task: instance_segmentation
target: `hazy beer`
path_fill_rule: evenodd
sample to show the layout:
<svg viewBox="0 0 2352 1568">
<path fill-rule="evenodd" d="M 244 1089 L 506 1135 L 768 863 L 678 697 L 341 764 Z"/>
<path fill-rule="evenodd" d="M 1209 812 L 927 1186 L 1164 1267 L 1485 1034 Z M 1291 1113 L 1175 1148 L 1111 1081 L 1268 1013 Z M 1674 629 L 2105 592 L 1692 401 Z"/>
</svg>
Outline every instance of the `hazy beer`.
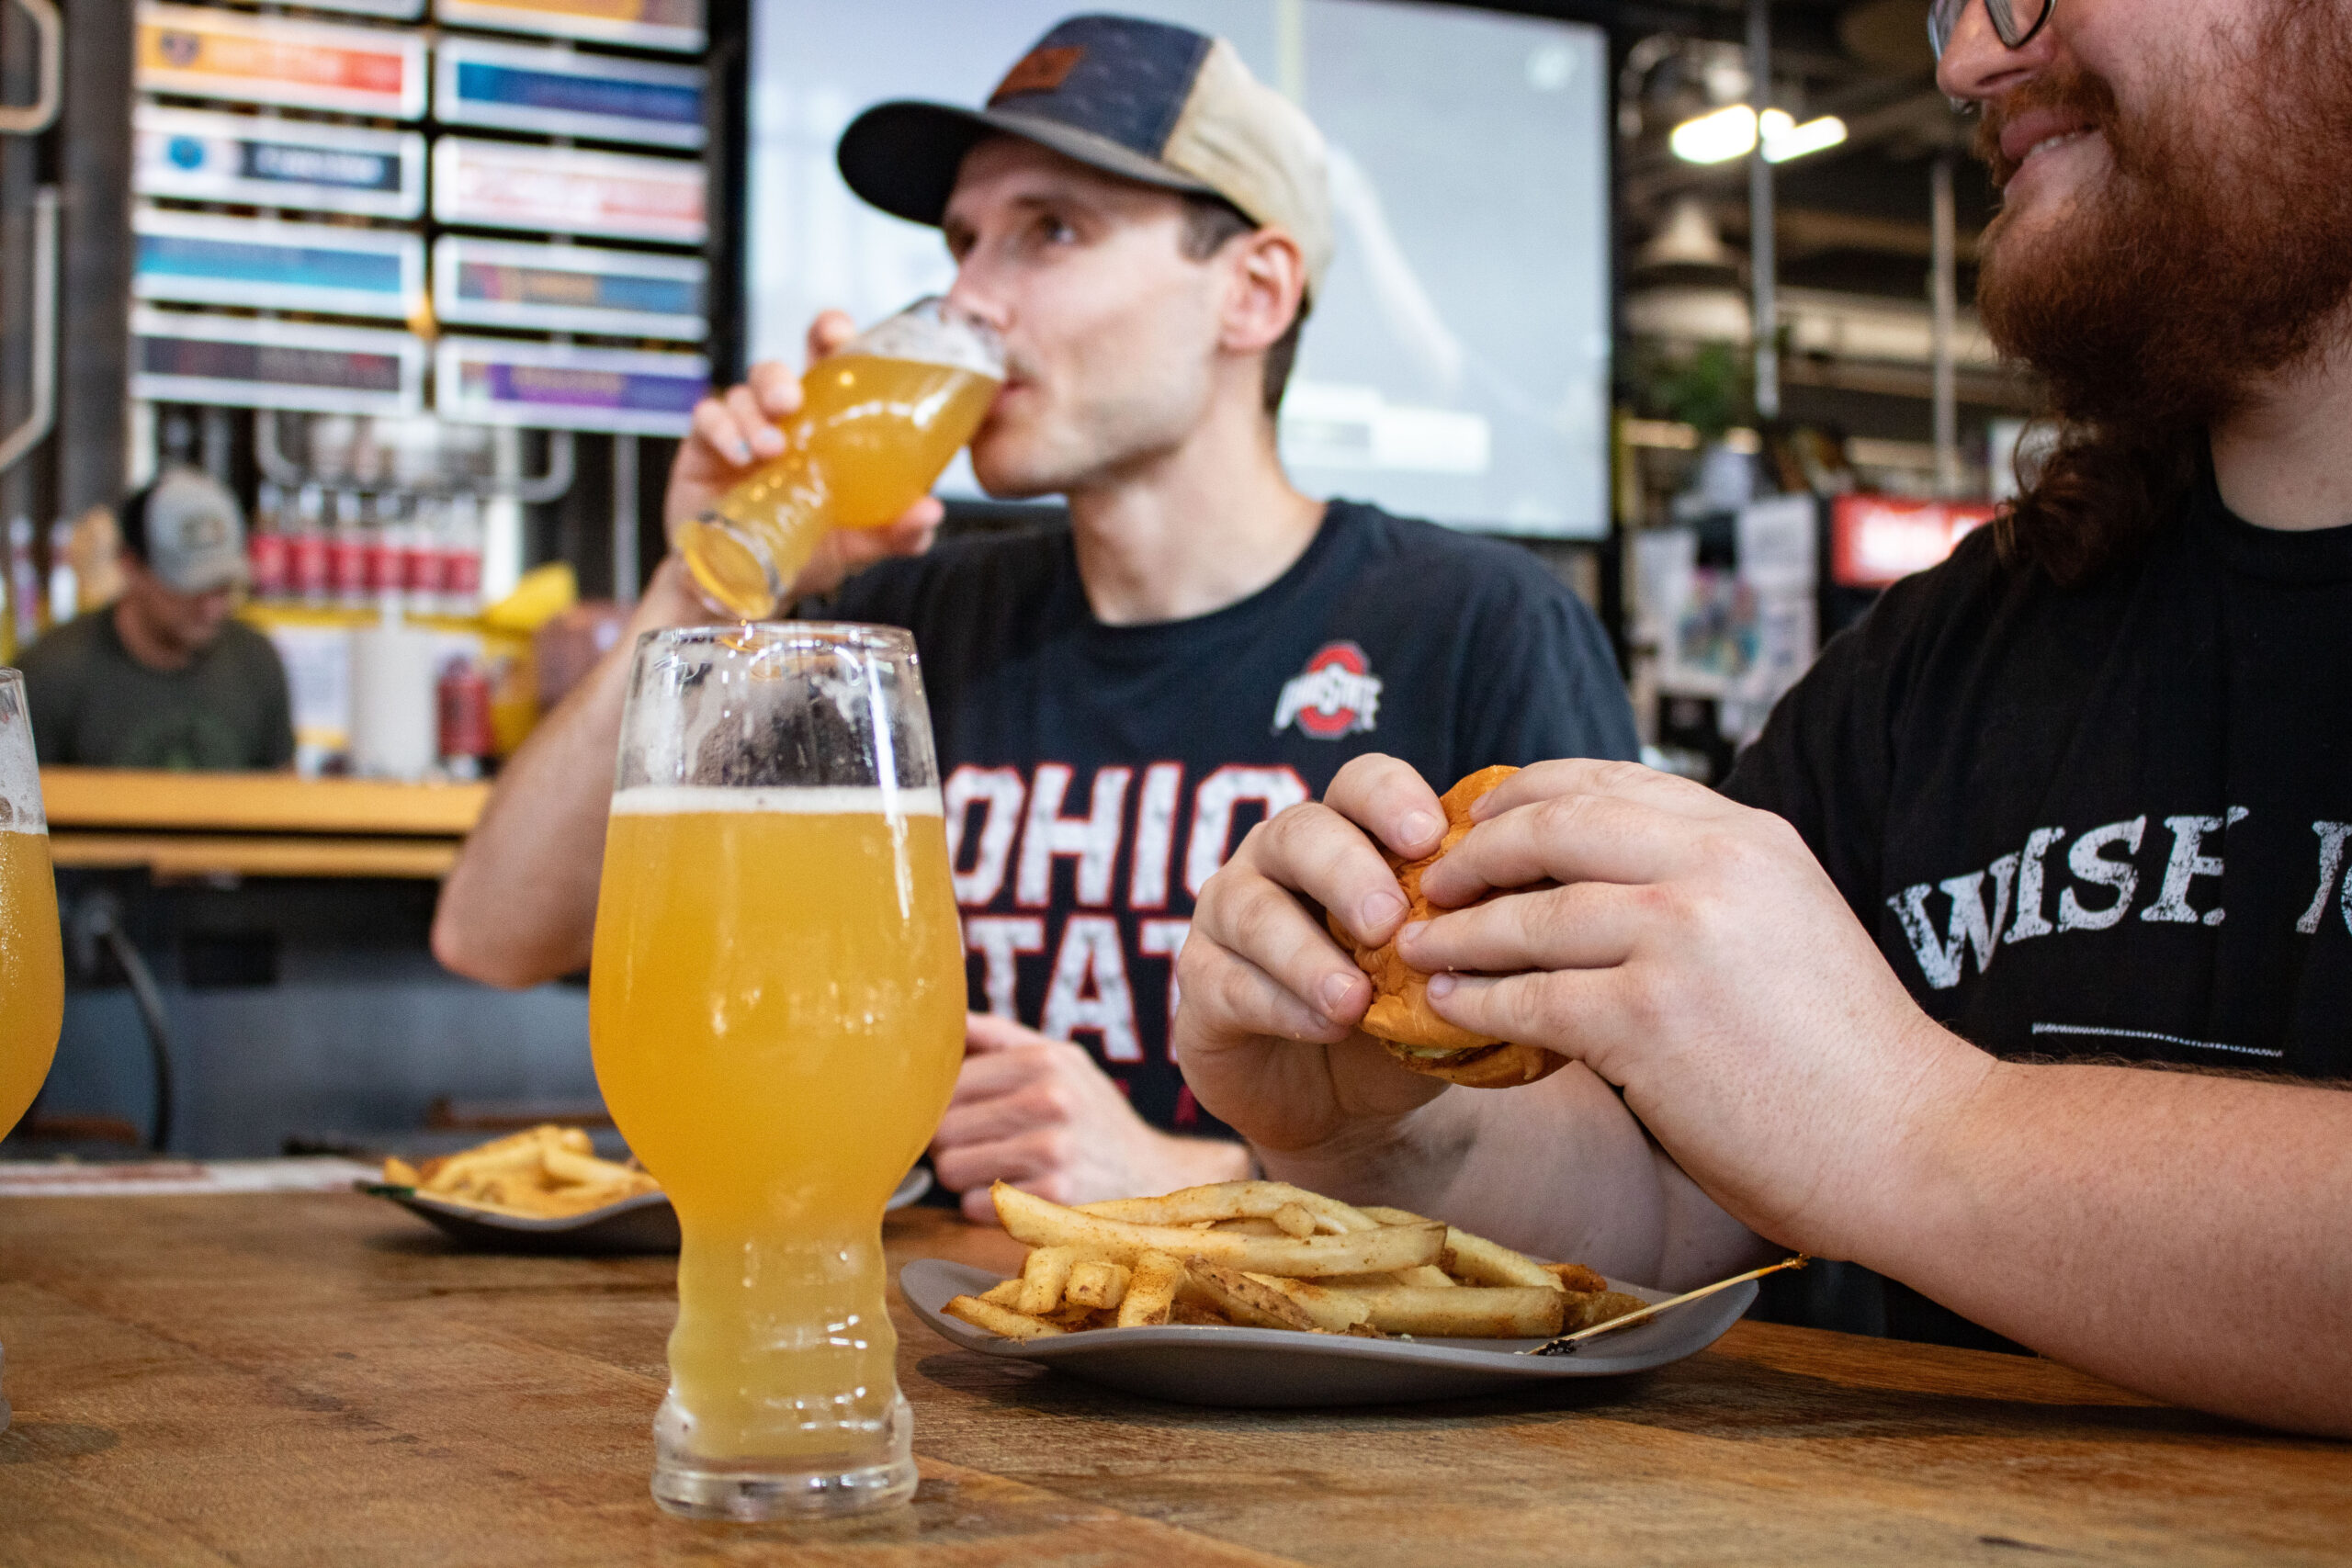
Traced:
<svg viewBox="0 0 2352 1568">
<path fill-rule="evenodd" d="M 37 825 L 28 829 L 12 822 L 0 825 L 0 1135 L 5 1135 L 29 1107 L 50 1068 L 59 1037 L 62 1009 L 62 950 L 47 832 Z"/>
<path fill-rule="evenodd" d="M 786 452 L 752 470 L 703 515 L 680 526 L 676 542 L 702 591 L 718 606 L 751 620 L 770 615 L 826 532 L 838 527 L 877 527 L 896 519 L 924 494 L 987 414 L 1001 378 L 1001 359 L 986 330 L 935 300 L 926 300 L 876 327 L 840 354 L 813 365 L 802 378 L 804 407 L 783 426 Z"/>
<path fill-rule="evenodd" d="M 932 739 L 910 637 L 885 628 L 785 624 L 650 633 L 634 659 L 602 874 L 592 966 L 591 1033 L 598 1081 L 619 1130 L 672 1198 L 684 1235 L 669 1393 L 656 1420 L 655 1498 L 674 1512 L 736 1519 L 851 1511 L 903 1500 L 914 1487 L 910 1415 L 896 1384 L 880 1233 L 887 1199 L 928 1143 L 949 1100 L 963 1055 L 965 975 Z"/>
</svg>

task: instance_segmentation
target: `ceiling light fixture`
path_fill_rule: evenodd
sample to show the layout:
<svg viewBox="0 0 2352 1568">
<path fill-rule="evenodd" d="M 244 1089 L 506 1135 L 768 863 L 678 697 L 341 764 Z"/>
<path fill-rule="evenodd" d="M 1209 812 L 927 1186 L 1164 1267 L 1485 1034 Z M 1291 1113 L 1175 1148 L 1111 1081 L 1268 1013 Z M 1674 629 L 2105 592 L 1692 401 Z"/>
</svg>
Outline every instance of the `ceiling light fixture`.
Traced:
<svg viewBox="0 0 2352 1568">
<path fill-rule="evenodd" d="M 1677 158 L 1702 164 L 1718 164 L 1747 155 L 1756 147 L 1758 119 L 1747 105 L 1732 105 L 1681 123 L 1669 136 L 1669 146 Z M 1765 159 L 1776 164 L 1834 147 L 1847 140 L 1847 126 L 1836 116 L 1824 116 L 1798 125 L 1785 111 L 1768 107 L 1761 117 Z"/>
</svg>

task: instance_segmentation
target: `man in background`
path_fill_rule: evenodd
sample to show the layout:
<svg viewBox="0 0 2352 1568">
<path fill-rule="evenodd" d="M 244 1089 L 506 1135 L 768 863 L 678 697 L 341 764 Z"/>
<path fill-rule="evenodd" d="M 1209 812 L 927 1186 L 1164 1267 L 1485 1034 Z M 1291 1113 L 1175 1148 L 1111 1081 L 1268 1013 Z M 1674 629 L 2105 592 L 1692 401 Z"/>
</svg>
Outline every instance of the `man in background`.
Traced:
<svg viewBox="0 0 2352 1568">
<path fill-rule="evenodd" d="M 218 481 L 198 470 L 175 467 L 125 500 L 119 513 L 123 591 L 112 604 L 85 613 L 40 638 L 20 657 L 41 763 L 207 771 L 273 769 L 288 765 L 294 750 L 287 679 L 268 638 L 230 617 L 237 592 L 246 580 L 243 521 L 235 499 Z"/>
</svg>

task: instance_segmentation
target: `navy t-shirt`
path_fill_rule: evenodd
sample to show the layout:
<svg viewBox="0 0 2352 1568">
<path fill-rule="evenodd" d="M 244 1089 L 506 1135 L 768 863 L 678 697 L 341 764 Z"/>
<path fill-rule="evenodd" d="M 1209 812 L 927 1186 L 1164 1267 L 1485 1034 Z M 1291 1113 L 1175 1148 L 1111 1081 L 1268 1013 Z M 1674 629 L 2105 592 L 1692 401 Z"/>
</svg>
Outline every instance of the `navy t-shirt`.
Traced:
<svg viewBox="0 0 2352 1568">
<path fill-rule="evenodd" d="M 1321 793 L 1345 761 L 1370 750 L 1400 756 L 1440 789 L 1481 766 L 1564 756 L 1632 757 L 1637 748 L 1630 711 L 1608 643 L 1588 608 L 1526 551 L 1336 501 L 1305 554 L 1273 583 L 1237 604 L 1194 619 L 1136 626 L 1103 625 L 1090 611 L 1068 528 L 949 542 L 921 558 L 880 563 L 850 581 L 821 611 L 833 618 L 901 626 L 913 631 L 930 699 L 967 953 L 971 1005 L 1086 1045 L 1151 1124 L 1181 1131 L 1212 1131 L 1168 1055 L 1173 966 L 1197 892 L 1256 821 Z"/>
<path fill-rule="evenodd" d="M 1989 529 L 1968 537 L 1945 565 L 1898 584 L 1786 696 L 1724 786 L 1733 798 L 1781 814 L 1798 829 L 1924 1010 L 1967 1039 L 2000 1056 L 2098 1057 L 2333 1078 L 2352 1077 L 2352 739 L 2343 719 L 2352 709 L 2352 526 L 2297 534 L 2256 528 L 2226 511 L 2210 479 L 2131 560 L 2073 590 L 1999 560 Z M 1812 1321 L 1961 1342 L 1989 1336 L 1908 1292 L 1858 1278 L 1843 1306 L 1821 1302 L 1834 1269 L 1766 1293 L 1809 1303 Z"/>
</svg>

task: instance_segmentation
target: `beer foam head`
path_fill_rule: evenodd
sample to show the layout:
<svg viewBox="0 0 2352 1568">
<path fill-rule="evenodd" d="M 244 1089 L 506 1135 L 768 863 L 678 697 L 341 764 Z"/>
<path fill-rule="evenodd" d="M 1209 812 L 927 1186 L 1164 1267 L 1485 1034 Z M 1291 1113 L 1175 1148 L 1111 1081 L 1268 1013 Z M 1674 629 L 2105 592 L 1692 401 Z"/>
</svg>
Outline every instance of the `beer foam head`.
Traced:
<svg viewBox="0 0 2352 1568">
<path fill-rule="evenodd" d="M 936 296 L 929 297 L 871 327 L 851 344 L 845 353 L 954 367 L 1001 381 L 1004 375 L 1002 344 L 994 329 Z"/>
<path fill-rule="evenodd" d="M 0 831 L 46 832 L 29 713 L 20 675 L 13 670 L 0 670 Z"/>
<path fill-rule="evenodd" d="M 766 813 L 829 816 L 944 817 L 943 796 L 936 784 L 913 788 L 868 786 L 753 787 L 643 785 L 619 790 L 611 800 L 613 815 L 689 815 L 724 813 Z"/>
</svg>

